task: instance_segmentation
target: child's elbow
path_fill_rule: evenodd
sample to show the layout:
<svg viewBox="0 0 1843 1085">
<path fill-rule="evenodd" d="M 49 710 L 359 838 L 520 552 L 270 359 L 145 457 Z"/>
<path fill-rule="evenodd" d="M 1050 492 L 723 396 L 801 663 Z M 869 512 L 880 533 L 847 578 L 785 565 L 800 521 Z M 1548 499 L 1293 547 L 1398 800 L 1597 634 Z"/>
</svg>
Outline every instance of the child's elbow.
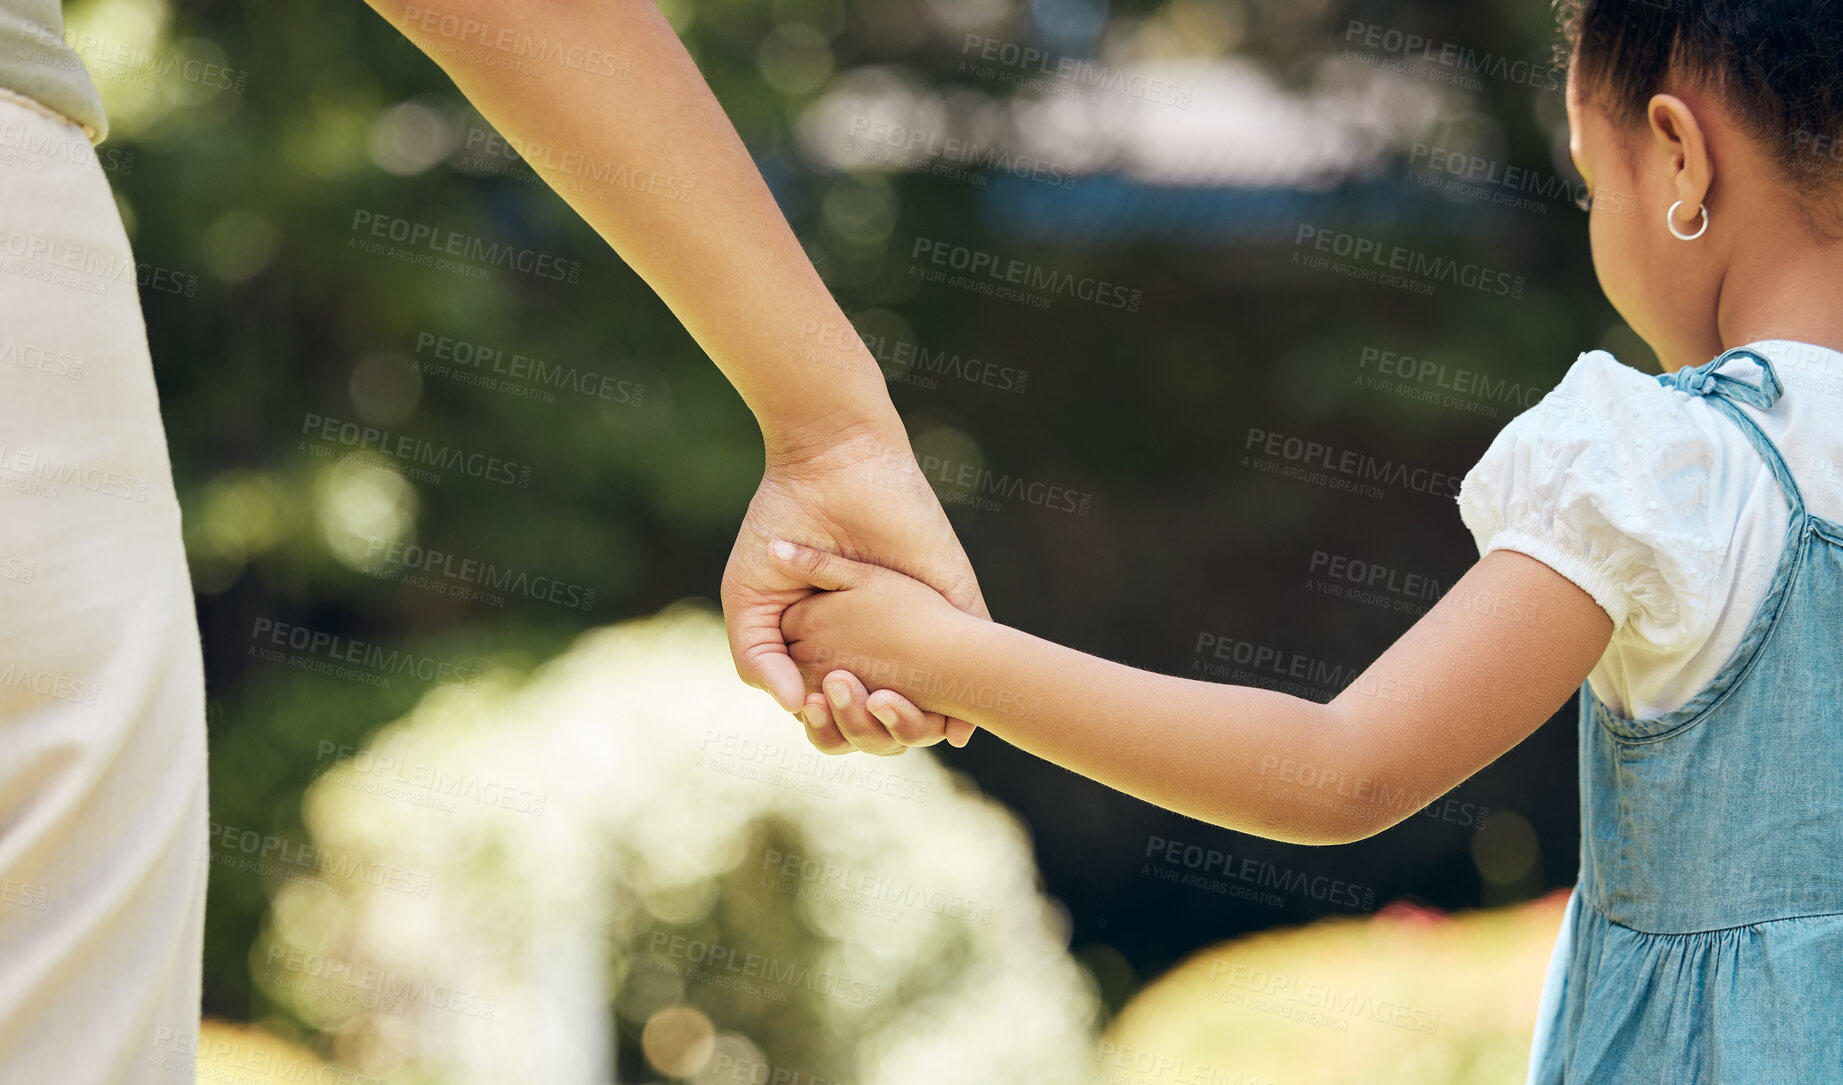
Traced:
<svg viewBox="0 0 1843 1085">
<path fill-rule="evenodd" d="M 1335 835 L 1325 843 L 1334 844 L 1352 844 L 1372 838 L 1391 826 L 1392 823 L 1384 823 L 1371 819 L 1363 819 L 1345 818 L 1336 828 Z"/>
<path fill-rule="evenodd" d="M 1285 843 L 1307 846 L 1335 846 L 1355 843 L 1378 834 L 1390 826 L 1376 821 L 1333 811 L 1323 811 L 1322 816 L 1306 820 L 1264 820 L 1250 825 L 1244 817 L 1213 818 L 1209 819 L 1221 827 Z"/>
<path fill-rule="evenodd" d="M 1363 815 L 1350 814 L 1343 817 L 1336 831 L 1336 839 L 1327 841 L 1328 843 L 1347 844 L 1360 842 L 1377 836 L 1408 818 L 1408 814 L 1372 814 Z"/>
<path fill-rule="evenodd" d="M 1374 836 L 1387 827 L 1343 820 L 1336 823 L 1316 828 L 1288 842 L 1316 846 L 1338 846 L 1356 843 Z"/>
</svg>

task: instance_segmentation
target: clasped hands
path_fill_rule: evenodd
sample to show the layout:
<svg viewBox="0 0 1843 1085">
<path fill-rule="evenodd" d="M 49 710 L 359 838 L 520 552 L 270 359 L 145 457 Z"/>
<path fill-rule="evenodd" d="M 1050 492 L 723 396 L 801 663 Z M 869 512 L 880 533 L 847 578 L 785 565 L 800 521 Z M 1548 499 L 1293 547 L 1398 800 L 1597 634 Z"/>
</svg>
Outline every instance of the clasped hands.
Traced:
<svg viewBox="0 0 1843 1085">
<path fill-rule="evenodd" d="M 780 625 L 790 656 L 808 683 L 821 691 L 808 694 L 802 712 L 819 748 L 837 754 L 853 749 L 890 756 L 945 740 L 958 747 L 968 742 L 973 726 L 921 707 L 942 690 L 938 662 L 946 656 L 961 623 L 976 620 L 958 609 L 934 588 L 903 573 L 778 539 L 769 544 L 774 563 L 818 589 L 784 611 Z"/>
<path fill-rule="evenodd" d="M 742 681 L 767 691 L 786 709 L 803 719 L 810 744 L 831 755 L 857 750 L 886 756 L 942 741 L 964 747 L 974 730 L 972 723 L 929 710 L 931 661 L 967 621 L 989 620 L 976 580 L 932 489 L 928 486 L 898 425 L 830 439 L 799 455 L 771 453 L 724 574 L 721 598 L 732 655 Z"/>
</svg>

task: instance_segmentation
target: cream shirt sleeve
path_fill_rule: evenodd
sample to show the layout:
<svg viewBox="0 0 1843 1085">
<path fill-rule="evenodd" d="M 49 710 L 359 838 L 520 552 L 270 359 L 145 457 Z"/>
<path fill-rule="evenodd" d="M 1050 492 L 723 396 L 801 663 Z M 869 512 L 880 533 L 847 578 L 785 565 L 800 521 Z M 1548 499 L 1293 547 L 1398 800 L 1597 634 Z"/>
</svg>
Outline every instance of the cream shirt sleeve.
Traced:
<svg viewBox="0 0 1843 1085">
<path fill-rule="evenodd" d="M 1505 426 L 1462 482 L 1456 502 L 1482 556 L 1497 549 L 1516 550 L 1543 562 L 1585 590 L 1613 620 L 1615 641 L 1642 641 L 1659 654 L 1692 653 L 1707 641 L 1724 606 L 1714 590 L 1721 584 L 1722 553 L 1734 526 L 1715 523 L 1709 498 L 1719 451 L 1705 425 L 1654 378 L 1624 365 L 1602 350 L 1581 355 L 1556 388 Z"/>
</svg>

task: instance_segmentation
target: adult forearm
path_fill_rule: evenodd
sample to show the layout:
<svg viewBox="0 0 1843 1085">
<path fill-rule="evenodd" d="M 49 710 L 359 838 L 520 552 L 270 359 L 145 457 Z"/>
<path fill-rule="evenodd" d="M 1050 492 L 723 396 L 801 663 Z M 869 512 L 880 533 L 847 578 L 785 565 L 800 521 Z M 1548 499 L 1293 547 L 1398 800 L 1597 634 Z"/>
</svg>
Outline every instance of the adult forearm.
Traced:
<svg viewBox="0 0 1843 1085">
<path fill-rule="evenodd" d="M 804 442 L 823 446 L 840 429 L 888 432 L 897 422 L 878 367 L 843 315 L 785 220 L 739 137 L 668 23 L 650 0 L 612 0 L 603 3 L 488 0 L 367 1 L 436 61 L 514 150 L 653 288 L 739 392 L 762 424 L 771 454 L 796 452 Z"/>
<path fill-rule="evenodd" d="M 1354 778 L 1357 752 L 1326 705 L 1269 690 L 1160 675 L 1083 654 L 1002 625 L 956 621 L 953 635 L 928 649 L 928 666 L 908 668 L 904 693 L 923 707 L 964 718 L 1025 750 L 1160 806 L 1235 830 L 1295 843 L 1336 844 L 1367 835 L 1370 823 L 1360 802 L 1331 799 L 1299 784 L 1299 767 Z"/>
</svg>

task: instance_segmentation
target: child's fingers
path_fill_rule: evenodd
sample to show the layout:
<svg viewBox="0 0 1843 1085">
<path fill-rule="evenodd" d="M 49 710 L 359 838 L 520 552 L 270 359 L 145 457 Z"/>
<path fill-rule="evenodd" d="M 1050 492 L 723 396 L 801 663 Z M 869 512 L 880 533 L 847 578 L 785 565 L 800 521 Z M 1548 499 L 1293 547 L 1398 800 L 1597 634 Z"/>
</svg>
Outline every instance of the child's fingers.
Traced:
<svg viewBox="0 0 1843 1085">
<path fill-rule="evenodd" d="M 976 728 L 974 724 L 958 718 L 947 718 L 945 729 L 946 739 L 950 745 L 956 748 L 965 748 Z"/>
<path fill-rule="evenodd" d="M 819 693 L 809 693 L 800 716 L 806 726 L 808 741 L 821 752 L 830 755 L 837 755 L 849 752 L 854 748 L 849 740 L 842 735 L 832 718 L 824 696 Z"/>
<path fill-rule="evenodd" d="M 905 697 L 895 691 L 884 689 L 870 694 L 866 702 L 866 709 L 884 724 L 890 735 L 906 746 L 929 746 L 937 743 L 947 736 L 946 719 L 942 714 L 922 711 Z"/>
<path fill-rule="evenodd" d="M 770 545 L 770 555 L 774 564 L 786 574 L 803 583 L 825 590 L 844 590 L 859 587 L 876 567 L 785 539 L 774 539 Z"/>
<path fill-rule="evenodd" d="M 855 674 L 844 670 L 834 670 L 825 676 L 823 686 L 833 719 L 839 730 L 857 749 L 881 756 L 890 756 L 906 752 L 907 746 L 893 736 L 878 719 L 872 716 L 866 706 L 869 694 Z"/>
</svg>

